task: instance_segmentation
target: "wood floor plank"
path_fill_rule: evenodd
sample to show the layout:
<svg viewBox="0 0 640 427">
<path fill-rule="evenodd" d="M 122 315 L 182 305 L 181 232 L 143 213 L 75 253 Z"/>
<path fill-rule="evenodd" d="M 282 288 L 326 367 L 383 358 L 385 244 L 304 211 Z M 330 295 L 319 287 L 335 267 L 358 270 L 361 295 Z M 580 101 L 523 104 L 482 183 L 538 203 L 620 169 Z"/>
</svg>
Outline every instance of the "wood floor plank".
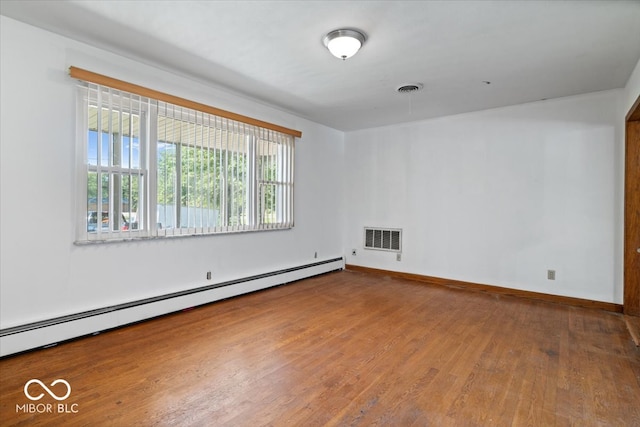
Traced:
<svg viewBox="0 0 640 427">
<path fill-rule="evenodd" d="M 368 426 L 372 425 L 423 426 L 599 425 L 640 426 L 640 349 L 631 340 L 621 314 L 444 287 L 370 274 L 344 271 L 321 276 L 227 300 L 52 347 L 0 360 L 0 425 L 223 426 Z M 26 381 L 35 377 L 47 384 L 60 377 L 72 385 L 72 394 L 64 403 L 77 405 L 77 413 L 24 413 L 18 406 L 29 402 L 23 391 Z M 40 402 L 53 405 L 59 403 L 47 395 Z"/>
<path fill-rule="evenodd" d="M 636 346 L 640 346 L 640 317 L 636 316 L 625 315 L 625 321 L 630 334 L 636 345 Z"/>
</svg>

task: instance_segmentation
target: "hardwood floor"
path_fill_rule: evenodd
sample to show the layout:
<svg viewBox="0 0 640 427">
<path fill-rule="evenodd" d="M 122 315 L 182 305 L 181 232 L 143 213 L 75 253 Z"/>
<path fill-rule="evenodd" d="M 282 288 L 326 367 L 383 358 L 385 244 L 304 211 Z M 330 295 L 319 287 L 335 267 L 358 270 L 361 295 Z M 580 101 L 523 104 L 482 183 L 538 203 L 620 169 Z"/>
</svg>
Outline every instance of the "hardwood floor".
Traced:
<svg viewBox="0 0 640 427">
<path fill-rule="evenodd" d="M 632 338 L 636 345 L 636 346 L 640 346 L 640 317 L 634 316 L 625 315 L 624 317 L 627 327 Z"/>
<path fill-rule="evenodd" d="M 350 426 L 354 425 L 431 426 L 461 425 L 468 426 L 572 425 L 640 426 L 640 349 L 633 344 L 621 314 L 439 287 L 345 270 L 216 303 L 65 344 L 0 360 L 0 425 L 38 425 L 279 426 Z M 27 388 L 32 397 L 44 392 L 43 400 L 29 401 L 23 389 L 29 379 L 40 379 L 47 387 L 57 378 L 67 380 L 73 390 L 66 400 L 58 402 L 36 383 Z M 52 413 L 25 413 L 30 402 L 45 411 L 50 403 Z M 66 393 L 64 384 L 49 386 L 58 397 Z M 56 413 L 60 403 L 68 413 Z"/>
</svg>

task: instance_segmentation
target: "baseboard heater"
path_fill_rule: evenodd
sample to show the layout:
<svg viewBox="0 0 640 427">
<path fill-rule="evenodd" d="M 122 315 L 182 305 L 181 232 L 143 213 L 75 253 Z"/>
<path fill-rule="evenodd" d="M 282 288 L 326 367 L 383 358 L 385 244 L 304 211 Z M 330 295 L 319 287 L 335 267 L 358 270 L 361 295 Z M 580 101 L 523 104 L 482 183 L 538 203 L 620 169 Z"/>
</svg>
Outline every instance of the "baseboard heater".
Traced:
<svg viewBox="0 0 640 427">
<path fill-rule="evenodd" d="M 47 347 L 63 341 L 97 333 L 147 319 L 224 299 L 338 270 L 342 270 L 344 266 L 344 258 L 335 258 L 326 260 L 247 277 L 125 303 L 8 328 L 0 329 L 0 357 L 42 347 Z"/>
</svg>

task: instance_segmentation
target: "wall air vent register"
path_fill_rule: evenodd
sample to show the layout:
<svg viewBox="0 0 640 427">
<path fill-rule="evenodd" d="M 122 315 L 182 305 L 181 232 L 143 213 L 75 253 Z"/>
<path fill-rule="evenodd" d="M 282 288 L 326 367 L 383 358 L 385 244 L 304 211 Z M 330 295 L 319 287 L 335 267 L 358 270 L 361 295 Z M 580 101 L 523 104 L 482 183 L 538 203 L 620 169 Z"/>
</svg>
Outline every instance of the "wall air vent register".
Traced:
<svg viewBox="0 0 640 427">
<path fill-rule="evenodd" d="M 364 230 L 364 248 L 367 249 L 379 250 L 395 252 L 401 252 L 402 244 L 402 229 L 365 227 Z"/>
</svg>

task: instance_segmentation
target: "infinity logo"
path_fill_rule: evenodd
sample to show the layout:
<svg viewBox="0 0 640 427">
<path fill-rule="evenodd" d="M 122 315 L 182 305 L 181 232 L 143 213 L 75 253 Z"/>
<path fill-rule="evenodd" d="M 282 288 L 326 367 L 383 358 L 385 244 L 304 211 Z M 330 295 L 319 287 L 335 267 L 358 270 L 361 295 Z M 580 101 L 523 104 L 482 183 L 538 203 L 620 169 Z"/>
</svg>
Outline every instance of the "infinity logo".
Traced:
<svg viewBox="0 0 640 427">
<path fill-rule="evenodd" d="M 37 379 L 31 379 L 25 384 L 24 389 L 24 393 L 26 397 L 33 401 L 40 400 L 44 396 L 44 392 L 35 397 L 30 395 L 28 391 L 28 387 L 33 383 L 39 384 L 50 396 L 59 401 L 65 400 L 70 396 L 71 392 L 71 387 L 69 383 L 65 380 L 61 379 L 57 379 L 50 384 L 51 387 L 55 386 L 56 384 L 61 383 L 65 384 L 67 388 L 67 391 L 65 395 L 61 397 L 58 396 L 49 389 L 44 383 Z"/>
</svg>

